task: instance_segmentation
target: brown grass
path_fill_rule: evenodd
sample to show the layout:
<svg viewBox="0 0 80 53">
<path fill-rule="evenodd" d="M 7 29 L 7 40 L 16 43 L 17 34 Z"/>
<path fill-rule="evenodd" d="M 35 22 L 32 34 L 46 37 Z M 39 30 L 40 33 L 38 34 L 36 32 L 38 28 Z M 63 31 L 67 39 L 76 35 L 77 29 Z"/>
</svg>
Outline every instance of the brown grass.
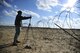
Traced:
<svg viewBox="0 0 80 53">
<path fill-rule="evenodd" d="M 79 42 L 69 35 L 65 33 L 64 32 L 64 31 L 60 29 L 56 29 L 44 28 L 39 28 L 33 27 L 35 28 L 30 28 L 28 34 L 28 40 L 26 39 L 27 37 L 27 31 L 26 33 L 27 28 L 22 28 L 19 38 L 19 40 L 22 42 L 17 45 L 19 46 L 13 46 L 9 45 L 13 42 L 14 33 L 15 35 L 15 28 L 13 27 L 0 27 L 0 53 L 80 53 L 80 42 Z M 68 32 L 72 34 L 79 39 L 80 39 L 80 30 L 78 29 L 71 29 L 79 36 L 75 36 L 71 31 L 72 30 L 66 29 Z M 33 48 L 31 49 L 23 49 L 26 45 L 29 45 Z"/>
</svg>

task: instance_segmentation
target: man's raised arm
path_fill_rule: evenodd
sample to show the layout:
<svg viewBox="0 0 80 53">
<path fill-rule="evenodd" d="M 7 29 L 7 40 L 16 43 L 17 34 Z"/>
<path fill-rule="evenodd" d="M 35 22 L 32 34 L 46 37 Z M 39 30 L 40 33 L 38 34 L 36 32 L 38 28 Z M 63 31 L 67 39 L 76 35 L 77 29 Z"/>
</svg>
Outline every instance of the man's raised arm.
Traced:
<svg viewBox="0 0 80 53">
<path fill-rule="evenodd" d="M 27 17 L 22 17 L 22 20 L 29 19 L 33 18 L 30 16 Z"/>
</svg>

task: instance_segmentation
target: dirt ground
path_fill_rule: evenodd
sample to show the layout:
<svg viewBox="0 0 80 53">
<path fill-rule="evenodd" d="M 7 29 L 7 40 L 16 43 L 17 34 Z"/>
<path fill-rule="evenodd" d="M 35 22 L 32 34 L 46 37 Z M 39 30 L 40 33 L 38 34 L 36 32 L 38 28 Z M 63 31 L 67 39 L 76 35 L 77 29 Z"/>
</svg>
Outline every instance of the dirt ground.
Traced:
<svg viewBox="0 0 80 53">
<path fill-rule="evenodd" d="M 12 44 L 15 32 L 15 28 L 14 27 L 6 26 L 4 27 L 0 26 L 0 53 L 80 53 L 80 42 L 68 34 L 63 31 L 64 30 L 53 28 L 40 28 L 36 27 L 30 28 L 27 32 L 27 27 L 22 28 L 21 31 L 20 35 L 18 39 L 19 39 L 20 43 L 19 42 L 17 46 L 12 46 Z M 70 29 L 72 30 L 68 29 L 64 29 L 67 31 L 75 37 L 80 40 L 80 29 Z M 31 46 L 31 49 L 27 48 L 25 49 L 24 47 L 27 45 Z"/>
</svg>

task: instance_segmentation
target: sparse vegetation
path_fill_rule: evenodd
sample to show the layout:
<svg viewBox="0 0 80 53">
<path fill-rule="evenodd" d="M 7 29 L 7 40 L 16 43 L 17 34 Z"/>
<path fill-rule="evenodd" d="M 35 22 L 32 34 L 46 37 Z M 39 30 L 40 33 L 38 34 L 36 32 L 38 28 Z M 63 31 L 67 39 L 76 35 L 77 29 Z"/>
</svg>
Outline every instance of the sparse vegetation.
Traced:
<svg viewBox="0 0 80 53">
<path fill-rule="evenodd" d="M 10 42 L 11 44 L 13 42 L 13 38 L 15 33 L 15 31 L 14 27 L 6 27 L 2 26 L 4 27 L 0 27 L 0 53 L 80 53 L 80 42 L 79 42 L 72 37 L 65 33 L 64 32 L 63 30 L 54 28 L 36 28 L 34 27 L 29 29 L 28 38 L 28 40 L 26 39 L 27 37 L 26 33 L 27 35 L 26 29 L 27 31 L 27 27 L 23 28 L 22 28 L 19 39 L 21 42 L 21 43 L 17 45 L 19 46 L 10 46 Z M 78 29 L 72 29 L 72 31 L 69 29 L 67 29 L 65 30 L 72 34 L 79 39 L 80 39 L 80 30 Z M 33 48 L 31 49 L 23 49 L 27 44 L 31 46 Z M 71 32 L 73 31 L 79 36 L 76 36 Z"/>
</svg>

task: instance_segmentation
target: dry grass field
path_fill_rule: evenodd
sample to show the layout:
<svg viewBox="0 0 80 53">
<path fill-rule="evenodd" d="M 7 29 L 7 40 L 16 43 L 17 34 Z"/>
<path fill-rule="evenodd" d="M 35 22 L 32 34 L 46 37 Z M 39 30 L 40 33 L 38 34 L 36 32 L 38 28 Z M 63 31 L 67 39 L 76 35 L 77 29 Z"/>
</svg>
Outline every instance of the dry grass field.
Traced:
<svg viewBox="0 0 80 53">
<path fill-rule="evenodd" d="M 0 26 L 0 53 L 80 53 L 80 42 L 75 39 L 68 34 L 63 31 L 64 30 L 53 28 L 40 28 L 36 27 L 30 28 L 28 32 L 26 30 L 28 29 L 26 27 L 22 28 L 19 38 L 19 40 L 22 42 L 17 44 L 19 45 L 17 46 L 11 46 L 12 42 L 13 42 L 13 38 L 15 33 L 15 28 L 13 27 L 8 26 L 4 27 Z M 77 38 L 78 39 L 80 39 L 80 30 L 78 29 L 70 29 L 72 30 L 68 29 L 64 29 L 67 31 Z M 33 48 L 29 49 L 25 49 L 23 48 L 27 45 L 29 45 Z M 73 30 L 75 33 L 75 34 L 72 32 Z"/>
</svg>

